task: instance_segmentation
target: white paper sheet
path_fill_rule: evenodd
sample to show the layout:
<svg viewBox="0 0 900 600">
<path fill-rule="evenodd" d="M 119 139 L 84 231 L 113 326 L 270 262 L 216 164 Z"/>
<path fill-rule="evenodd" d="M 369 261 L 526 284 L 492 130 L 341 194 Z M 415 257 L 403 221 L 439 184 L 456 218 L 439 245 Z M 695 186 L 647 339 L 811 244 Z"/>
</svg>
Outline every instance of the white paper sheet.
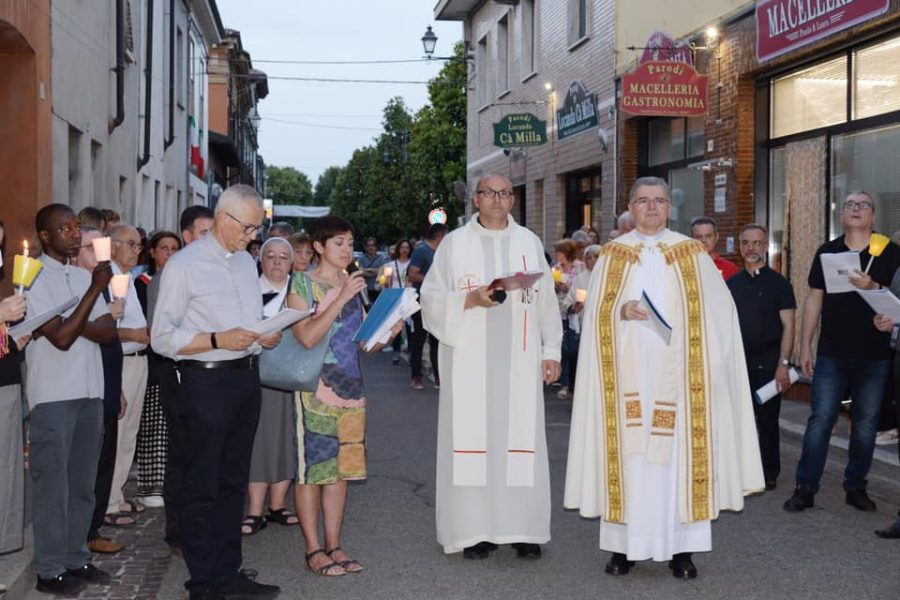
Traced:
<svg viewBox="0 0 900 600">
<path fill-rule="evenodd" d="M 422 309 L 418 301 L 418 293 L 412 288 L 405 288 L 403 296 L 400 302 L 394 309 L 372 336 L 370 339 L 364 342 L 364 350 L 369 351 L 378 343 L 386 344 L 390 340 L 391 328 L 398 320 L 405 320 Z"/>
<path fill-rule="evenodd" d="M 774 379 L 754 392 L 754 398 L 757 403 L 763 405 L 779 393 L 776 382 Z M 799 372 L 792 366 L 789 370 L 789 377 L 792 384 L 799 380 Z"/>
<path fill-rule="evenodd" d="M 863 298 L 876 313 L 888 316 L 896 323 L 900 323 L 900 301 L 889 289 L 871 290 L 862 290 L 856 289 L 857 293 Z"/>
<path fill-rule="evenodd" d="M 265 319 L 247 329 L 255 332 L 262 336 L 281 331 L 299 321 L 312 315 L 314 310 L 299 311 L 294 309 L 286 308 L 271 317 Z"/>
<path fill-rule="evenodd" d="M 827 293 L 832 294 L 849 292 L 859 290 L 848 279 L 856 271 L 861 270 L 859 252 L 848 252 L 838 253 L 825 253 L 820 255 Z"/>
<path fill-rule="evenodd" d="M 8 332 L 9 336 L 13 339 L 32 333 L 57 316 L 62 314 L 71 308 L 77 305 L 80 299 L 75 295 L 68 300 L 45 312 L 35 316 L 28 318 L 21 323 L 10 328 Z"/>
<path fill-rule="evenodd" d="M 636 322 L 648 328 L 659 336 L 667 346 L 671 342 L 672 328 L 656 308 L 649 296 L 643 291 L 639 302 L 639 306 L 651 314 L 647 320 L 640 320 Z"/>
</svg>

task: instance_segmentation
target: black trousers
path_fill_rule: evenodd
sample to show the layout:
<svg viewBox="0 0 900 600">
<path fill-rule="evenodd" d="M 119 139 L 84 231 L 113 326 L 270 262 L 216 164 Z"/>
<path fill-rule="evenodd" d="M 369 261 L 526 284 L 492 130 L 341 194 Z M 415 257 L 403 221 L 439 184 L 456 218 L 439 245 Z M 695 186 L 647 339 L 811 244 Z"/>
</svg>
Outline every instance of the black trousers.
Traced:
<svg viewBox="0 0 900 600">
<path fill-rule="evenodd" d="M 426 331 L 423 326 L 421 312 L 417 312 L 411 318 L 413 322 L 413 327 L 407 329 L 410 355 L 411 377 L 422 377 L 422 361 L 424 345 L 427 337 L 430 347 L 430 358 L 434 372 L 436 381 L 439 382 L 438 357 L 438 343 L 435 337 Z"/>
<path fill-rule="evenodd" d="M 92 541 L 100 536 L 100 529 L 103 525 L 111 490 L 117 451 L 118 413 L 104 412 L 103 416 L 104 434 L 98 464 L 94 488 L 95 498 L 95 505 L 90 528 L 88 532 L 87 540 Z"/>
<path fill-rule="evenodd" d="M 171 548 L 180 547 L 181 543 L 179 520 L 180 511 L 181 483 L 185 451 L 185 434 L 183 421 L 179 413 L 179 387 L 176 364 L 169 360 L 161 360 L 154 366 L 160 388 L 160 399 L 167 425 L 166 464 L 164 478 L 163 494 L 166 518 L 164 539 Z"/>
<path fill-rule="evenodd" d="M 241 561 L 241 525 L 249 476 L 252 447 L 259 417 L 261 394 L 258 369 L 202 369 L 188 366 L 181 368 L 180 414 L 185 428 L 185 447 L 183 477 L 181 484 L 181 547 L 191 578 L 187 585 L 188 590 L 197 591 L 225 583 L 238 577 Z"/>
<path fill-rule="evenodd" d="M 777 481 L 780 471 L 780 437 L 779 418 L 782 399 L 780 393 L 761 406 L 753 399 L 753 405 L 765 482 L 766 481 Z M 774 378 L 774 369 L 748 370 L 751 394 Z"/>
</svg>

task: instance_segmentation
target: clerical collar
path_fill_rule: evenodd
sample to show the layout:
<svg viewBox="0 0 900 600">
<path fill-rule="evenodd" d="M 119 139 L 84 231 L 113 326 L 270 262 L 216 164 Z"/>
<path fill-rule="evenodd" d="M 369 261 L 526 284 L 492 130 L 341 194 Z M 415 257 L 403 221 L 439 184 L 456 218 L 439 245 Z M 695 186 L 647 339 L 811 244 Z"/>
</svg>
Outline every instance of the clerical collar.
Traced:
<svg viewBox="0 0 900 600">
<path fill-rule="evenodd" d="M 667 230 L 665 228 L 653 236 L 649 236 L 640 232 L 637 229 L 633 230 L 634 232 L 641 241 L 648 242 L 655 242 L 660 240 L 666 234 Z"/>
</svg>

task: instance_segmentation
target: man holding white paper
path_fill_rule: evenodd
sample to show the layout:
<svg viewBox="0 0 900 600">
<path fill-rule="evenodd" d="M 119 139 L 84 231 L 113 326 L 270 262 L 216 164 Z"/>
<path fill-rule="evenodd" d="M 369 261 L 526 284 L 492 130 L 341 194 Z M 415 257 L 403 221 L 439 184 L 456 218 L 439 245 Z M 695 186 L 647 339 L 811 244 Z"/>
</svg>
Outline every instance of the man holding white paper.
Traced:
<svg viewBox="0 0 900 600">
<path fill-rule="evenodd" d="M 739 250 L 744 262 L 744 269 L 729 279 L 727 285 L 734 299 L 739 318 L 751 392 L 758 390 L 775 379 L 775 395 L 768 399 L 754 397 L 754 410 L 766 489 L 775 489 L 780 471 L 780 433 L 779 420 L 782 392 L 791 386 L 790 361 L 795 329 L 796 300 L 790 281 L 766 265 L 767 231 L 762 225 L 751 223 L 743 228 L 739 237 Z"/>
<path fill-rule="evenodd" d="M 847 196 L 842 205 L 841 218 L 844 234 L 820 246 L 812 263 L 808 279 L 810 290 L 804 303 L 800 341 L 800 365 L 804 374 L 812 379 L 811 411 L 805 430 L 801 457 L 797 468 L 795 493 L 783 504 L 787 512 L 799 512 L 814 506 L 814 496 L 818 491 L 828 452 L 830 436 L 844 397 L 850 392 L 852 429 L 843 485 L 846 495 L 846 503 L 862 511 L 875 511 L 876 506 L 866 493 L 867 477 L 872 459 L 880 409 L 890 367 L 889 334 L 878 331 L 874 326 L 870 306 L 854 291 L 828 294 L 822 258 L 826 254 L 858 252 L 859 264 L 848 280 L 858 289 L 878 289 L 889 284 L 900 262 L 900 248 L 889 241 L 878 257 L 870 244 L 875 218 L 875 200 L 865 192 L 854 192 Z M 812 342 L 821 317 L 821 328 L 813 373 Z"/>
<path fill-rule="evenodd" d="M 438 338 L 440 371 L 442 378 L 439 403 L 436 488 L 437 539 L 446 553 L 461 552 L 469 559 L 485 558 L 500 544 L 513 544 L 520 558 L 540 558 L 542 545 L 550 540 L 550 480 L 544 421 L 542 381 L 549 383 L 559 378 L 562 331 L 552 277 L 539 239 L 509 216 L 515 199 L 510 181 L 501 175 L 488 175 L 478 181 L 473 202 L 478 209 L 465 226 L 449 234 L 439 247 L 420 291 L 424 326 Z M 538 270 L 544 273 L 530 288 L 507 291 L 504 299 L 488 290 L 488 284 L 503 273 Z"/>
<path fill-rule="evenodd" d="M 629 209 L 636 219 L 636 229 L 606 244 L 593 271 L 585 308 L 570 437 L 564 505 L 589 518 L 601 517 L 599 548 L 613 553 L 605 569 L 609 575 L 626 575 L 638 560 L 668 561 L 675 578 L 697 577 L 691 554 L 711 550 L 711 522 L 723 509 L 742 510 L 744 494 L 761 490 L 764 486 L 737 313 L 722 277 L 701 243 L 666 229 L 671 206 L 668 183 L 658 177 L 647 177 L 636 180 L 630 192 Z M 644 327 L 652 312 L 640 306 L 644 294 L 671 329 Z"/>
</svg>

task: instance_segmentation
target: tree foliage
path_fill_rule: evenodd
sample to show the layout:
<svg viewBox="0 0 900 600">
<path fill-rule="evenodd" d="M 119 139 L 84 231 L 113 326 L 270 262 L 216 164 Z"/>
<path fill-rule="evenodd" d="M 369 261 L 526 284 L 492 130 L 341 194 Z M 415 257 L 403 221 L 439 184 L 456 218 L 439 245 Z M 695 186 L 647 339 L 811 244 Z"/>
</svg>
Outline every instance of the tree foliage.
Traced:
<svg viewBox="0 0 900 600">
<path fill-rule="evenodd" d="M 307 175 L 292 167 L 267 166 L 267 195 L 272 199 L 274 204 L 291 205 L 313 205 L 313 190 L 311 182 Z"/>
</svg>

